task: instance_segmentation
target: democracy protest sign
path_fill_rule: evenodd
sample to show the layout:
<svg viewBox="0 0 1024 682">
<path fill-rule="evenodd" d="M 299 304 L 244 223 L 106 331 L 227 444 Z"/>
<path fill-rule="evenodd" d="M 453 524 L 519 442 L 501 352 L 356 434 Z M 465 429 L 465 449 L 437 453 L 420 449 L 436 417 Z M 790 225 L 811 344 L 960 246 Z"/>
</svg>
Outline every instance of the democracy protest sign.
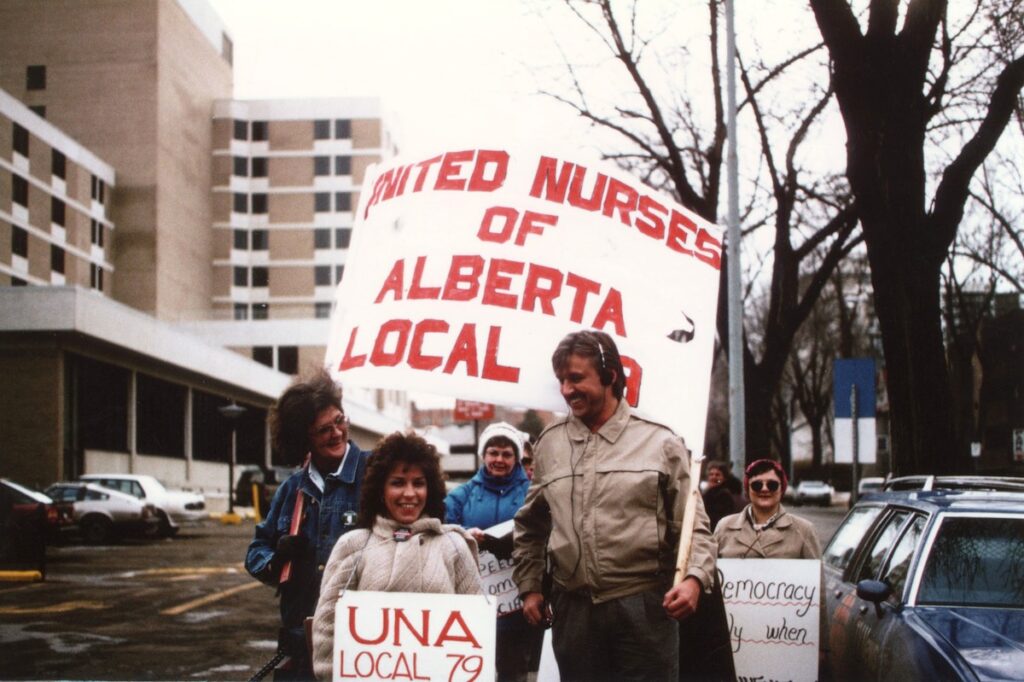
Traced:
<svg viewBox="0 0 1024 682">
<path fill-rule="evenodd" d="M 640 413 L 675 428 L 697 453 L 702 449 L 713 346 L 722 243 L 720 229 L 607 163 L 494 147 L 448 150 L 431 156 L 393 159 L 370 170 L 363 185 L 325 361 L 344 385 L 417 390 L 506 405 L 565 410 L 550 365 L 551 352 L 567 332 L 587 328 L 605 331 L 616 340 L 627 374 L 626 398 Z"/>
<path fill-rule="evenodd" d="M 336 605 L 333 659 L 333 681 L 397 679 L 466 682 L 494 679 L 495 669 L 496 614 L 493 602 L 482 596 L 464 595 L 357 591 L 349 590 L 340 597 Z"/>
<path fill-rule="evenodd" d="M 820 561 L 788 559 L 719 559 L 717 566 L 722 575 L 723 596 L 731 632 L 735 667 L 738 680 L 771 680 L 812 681 L 818 678 L 820 591 Z"/>
</svg>

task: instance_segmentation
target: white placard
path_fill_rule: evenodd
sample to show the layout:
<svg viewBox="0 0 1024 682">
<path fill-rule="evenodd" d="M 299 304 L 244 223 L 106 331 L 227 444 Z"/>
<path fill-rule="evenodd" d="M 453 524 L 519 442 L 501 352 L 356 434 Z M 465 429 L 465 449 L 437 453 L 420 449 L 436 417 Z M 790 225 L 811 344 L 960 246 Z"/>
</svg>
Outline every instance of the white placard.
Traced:
<svg viewBox="0 0 1024 682">
<path fill-rule="evenodd" d="M 335 633 L 333 657 L 333 681 L 397 679 L 466 682 L 494 679 L 495 669 L 496 621 L 495 607 L 484 596 L 360 591 L 349 590 L 338 600 L 335 615 Z"/>
<path fill-rule="evenodd" d="M 820 561 L 788 559 L 719 559 L 717 564 L 722 576 L 723 595 L 731 633 L 734 661 L 738 680 L 768 680 L 813 681 L 818 679 L 819 619 L 821 596 L 821 576 Z"/>
<path fill-rule="evenodd" d="M 480 551 L 478 560 L 482 585 L 485 593 L 492 599 L 496 601 L 496 609 L 499 617 L 522 610 L 522 602 L 516 585 L 512 578 L 515 564 L 513 559 L 500 559 L 490 552 Z"/>
<path fill-rule="evenodd" d="M 325 365 L 343 384 L 424 391 L 498 404 L 564 411 L 549 359 L 559 340 L 570 331 L 594 327 L 615 338 L 627 371 L 627 400 L 642 413 L 675 429 L 695 452 L 702 450 L 714 339 L 722 245 L 722 230 L 608 163 L 494 146 L 488 148 L 444 150 L 435 155 L 391 160 L 368 171 L 356 216 L 344 277 L 338 289 Z"/>
</svg>

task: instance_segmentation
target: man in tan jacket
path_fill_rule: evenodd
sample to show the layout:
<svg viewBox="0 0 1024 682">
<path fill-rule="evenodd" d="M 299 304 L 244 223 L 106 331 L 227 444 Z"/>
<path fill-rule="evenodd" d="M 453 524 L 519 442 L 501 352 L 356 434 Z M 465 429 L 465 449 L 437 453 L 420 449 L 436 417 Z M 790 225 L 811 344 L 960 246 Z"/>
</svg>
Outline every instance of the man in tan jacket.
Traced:
<svg viewBox="0 0 1024 682">
<path fill-rule="evenodd" d="M 666 427 L 634 415 L 624 399 L 625 376 L 617 348 L 607 333 L 583 330 L 564 337 L 552 356 L 552 366 L 571 415 L 543 431 L 535 448 L 535 472 L 525 503 L 515 517 L 515 580 L 524 604 L 523 613 L 529 624 L 543 625 L 549 605 L 553 613 L 553 645 L 562 680 L 635 679 L 678 679 L 678 620 L 694 613 L 702 589 L 710 590 L 715 568 L 716 549 L 700 499 L 687 575 L 679 585 L 672 586 L 682 513 L 682 494 L 689 489 L 689 453 L 681 439 Z M 541 596 L 546 557 L 550 563 L 553 583 L 550 605 Z"/>
</svg>

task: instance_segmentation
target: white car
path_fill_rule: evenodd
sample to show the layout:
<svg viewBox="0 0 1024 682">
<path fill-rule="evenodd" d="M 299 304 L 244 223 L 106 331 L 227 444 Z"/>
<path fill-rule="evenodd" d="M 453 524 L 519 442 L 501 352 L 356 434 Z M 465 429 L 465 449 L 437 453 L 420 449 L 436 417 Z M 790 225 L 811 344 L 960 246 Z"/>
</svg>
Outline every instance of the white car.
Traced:
<svg viewBox="0 0 1024 682">
<path fill-rule="evenodd" d="M 145 475 L 105 473 L 107 474 L 89 474 L 78 477 L 83 481 L 92 481 L 106 487 L 129 494 L 153 504 L 157 511 L 160 534 L 166 537 L 176 536 L 182 524 L 195 524 L 207 516 L 204 496 L 200 493 L 176 490 L 169 490 L 153 476 Z"/>
<path fill-rule="evenodd" d="M 123 492 L 103 487 L 95 483 L 69 482 L 53 484 L 44 492 L 57 503 L 70 503 L 72 507 L 72 518 L 82 537 L 88 544 L 103 544 L 114 534 L 128 534 L 151 535 L 157 531 L 159 520 L 155 506 Z"/>
<path fill-rule="evenodd" d="M 795 504 L 808 504 L 812 503 L 827 507 L 831 505 L 834 491 L 832 486 L 822 481 L 810 480 L 800 481 L 795 491 L 794 500 Z"/>
</svg>

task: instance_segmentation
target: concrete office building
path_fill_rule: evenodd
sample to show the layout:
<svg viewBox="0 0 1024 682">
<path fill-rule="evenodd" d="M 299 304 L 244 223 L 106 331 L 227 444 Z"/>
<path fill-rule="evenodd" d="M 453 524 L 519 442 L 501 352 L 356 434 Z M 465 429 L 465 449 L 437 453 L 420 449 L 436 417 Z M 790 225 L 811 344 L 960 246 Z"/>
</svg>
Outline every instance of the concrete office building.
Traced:
<svg viewBox="0 0 1024 682">
<path fill-rule="evenodd" d="M 293 374 L 322 363 L 334 283 L 342 276 L 352 215 L 366 166 L 379 159 L 386 142 L 374 100 L 232 102 L 232 41 L 206 0 L 5 0 L 0 5 L 0 101 L 0 285 L 28 285 L 0 289 L 0 368 L 8 377 L 0 422 L 0 472 L 37 485 L 101 468 L 147 473 L 216 494 L 226 492 L 227 427 L 215 408 L 236 400 L 248 408 L 239 462 L 271 463 L 265 413 Z M 382 434 L 408 425 L 408 409 L 402 393 L 354 389 L 345 394 L 354 439 L 367 448 Z"/>
</svg>

